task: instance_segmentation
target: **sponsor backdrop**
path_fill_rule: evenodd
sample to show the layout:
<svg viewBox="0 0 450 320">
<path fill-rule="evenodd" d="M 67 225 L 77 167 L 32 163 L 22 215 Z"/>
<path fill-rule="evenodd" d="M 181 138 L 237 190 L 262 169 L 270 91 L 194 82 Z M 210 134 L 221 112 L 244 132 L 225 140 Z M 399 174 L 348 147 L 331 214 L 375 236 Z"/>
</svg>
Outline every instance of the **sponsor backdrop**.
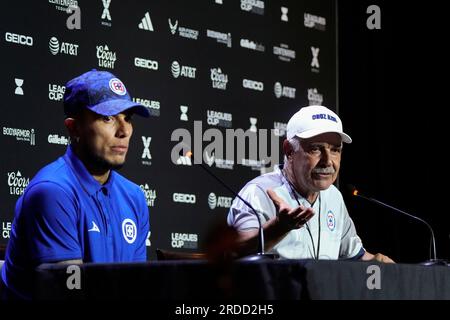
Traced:
<svg viewBox="0 0 450 320">
<path fill-rule="evenodd" d="M 0 200 L 1 246 L 8 242 L 16 201 L 32 178 L 41 167 L 62 155 L 70 142 L 63 124 L 62 98 L 67 80 L 93 68 L 111 71 L 123 81 L 134 98 L 151 110 L 151 119 L 135 119 L 135 128 L 126 164 L 121 173 L 141 186 L 147 200 L 152 231 L 147 240 L 150 257 L 154 257 L 155 248 L 202 251 L 205 238 L 217 223 L 224 222 L 233 196 L 182 153 L 173 150 L 181 142 L 190 146 L 198 156 L 203 156 L 203 164 L 237 190 L 253 177 L 271 170 L 279 154 L 287 120 L 301 105 L 324 104 L 336 109 L 336 37 L 334 1 L 260 0 L 133 1 L 105 0 L 86 1 L 46 0 L 5 2 L 0 13 L 0 83 L 2 90 L 2 109 L 0 142 L 2 153 L 0 165 Z M 245 132 L 245 152 L 238 153 L 236 136 L 227 133 Z M 235 144 L 228 153 L 223 146 Z"/>
</svg>

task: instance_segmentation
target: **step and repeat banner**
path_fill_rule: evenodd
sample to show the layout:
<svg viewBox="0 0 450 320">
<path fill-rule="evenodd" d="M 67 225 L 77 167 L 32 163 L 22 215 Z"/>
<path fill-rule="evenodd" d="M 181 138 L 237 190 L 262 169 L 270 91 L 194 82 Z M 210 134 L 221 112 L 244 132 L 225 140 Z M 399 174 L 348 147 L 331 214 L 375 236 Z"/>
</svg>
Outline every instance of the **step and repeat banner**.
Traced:
<svg viewBox="0 0 450 320">
<path fill-rule="evenodd" d="M 135 126 L 126 165 L 119 172 L 142 187 L 149 208 L 151 228 L 147 243 L 151 258 L 156 248 L 190 251 L 199 251 L 215 225 L 224 221 L 233 196 L 176 147 L 188 145 L 210 170 L 237 191 L 249 180 L 272 169 L 280 160 L 281 146 L 288 118 L 302 106 L 312 104 L 323 104 L 335 110 L 337 97 L 336 86 L 336 1 L 301 0 L 177 0 L 39 0 L 5 1 L 0 12 L 0 84 L 2 93 L 0 125 L 0 218 L 1 230 L 0 245 L 6 245 L 10 235 L 15 203 L 37 171 L 64 153 L 70 141 L 64 126 L 62 99 L 67 81 L 91 69 L 110 71 L 123 81 L 134 99 L 147 107 L 152 115 L 149 119 L 135 118 Z"/>
</svg>

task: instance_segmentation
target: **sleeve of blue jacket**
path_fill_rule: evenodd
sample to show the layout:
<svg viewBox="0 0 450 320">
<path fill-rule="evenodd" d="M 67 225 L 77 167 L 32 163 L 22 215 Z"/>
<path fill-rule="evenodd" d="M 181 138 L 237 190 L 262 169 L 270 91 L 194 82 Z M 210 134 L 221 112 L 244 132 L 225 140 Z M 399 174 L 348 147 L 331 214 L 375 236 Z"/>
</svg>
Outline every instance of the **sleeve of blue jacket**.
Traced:
<svg viewBox="0 0 450 320">
<path fill-rule="evenodd" d="M 82 252 L 78 236 L 78 209 L 76 201 L 56 183 L 50 182 L 41 182 L 31 187 L 26 193 L 22 202 L 22 216 L 26 230 L 25 234 L 29 243 L 31 258 L 36 264 L 83 258 Z"/>
</svg>

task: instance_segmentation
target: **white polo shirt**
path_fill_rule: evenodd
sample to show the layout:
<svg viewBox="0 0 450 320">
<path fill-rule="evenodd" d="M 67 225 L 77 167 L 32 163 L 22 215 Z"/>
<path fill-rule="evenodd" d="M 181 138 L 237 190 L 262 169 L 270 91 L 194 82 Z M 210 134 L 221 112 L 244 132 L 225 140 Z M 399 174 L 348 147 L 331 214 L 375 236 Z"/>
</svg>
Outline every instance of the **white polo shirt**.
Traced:
<svg viewBox="0 0 450 320">
<path fill-rule="evenodd" d="M 276 245 L 268 252 L 278 254 L 281 258 L 292 259 L 313 259 L 317 257 L 318 243 L 320 238 L 319 259 L 327 259 L 331 260 L 360 258 L 365 252 L 361 240 L 357 234 L 354 224 L 348 213 L 341 192 L 332 184 L 327 190 L 322 191 L 312 206 L 316 214 L 307 222 L 311 235 L 308 231 L 306 225 L 299 229 L 292 230 Z M 271 189 L 289 205 L 293 208 L 298 206 L 294 192 L 295 192 L 300 203 L 305 207 L 311 207 L 310 203 L 298 193 L 291 188 L 288 182 L 281 172 L 281 166 L 277 166 L 274 172 L 262 175 L 248 182 L 240 192 L 239 195 L 253 206 L 257 212 L 262 225 L 277 214 L 275 206 L 265 190 Z M 258 222 L 254 213 L 241 199 L 235 198 L 229 211 L 227 221 L 230 226 L 234 226 L 237 230 L 242 231 L 258 228 Z M 320 218 L 320 236 L 319 233 L 319 214 Z"/>
</svg>

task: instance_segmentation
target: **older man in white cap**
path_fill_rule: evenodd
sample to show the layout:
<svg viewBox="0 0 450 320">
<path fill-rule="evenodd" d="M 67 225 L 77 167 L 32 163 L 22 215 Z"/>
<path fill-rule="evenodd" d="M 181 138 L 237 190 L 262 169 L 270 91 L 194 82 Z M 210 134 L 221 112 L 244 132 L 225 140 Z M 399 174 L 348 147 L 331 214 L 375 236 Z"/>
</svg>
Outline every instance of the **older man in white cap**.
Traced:
<svg viewBox="0 0 450 320">
<path fill-rule="evenodd" d="M 341 192 L 333 185 L 339 172 L 343 142 L 351 143 L 351 138 L 343 132 L 342 123 L 337 114 L 322 106 L 308 106 L 301 109 L 291 117 L 287 125 L 287 138 L 282 145 L 285 158 L 284 165 L 278 166 L 275 171 L 258 177 L 247 183 L 240 192 L 240 196 L 254 207 L 259 217 L 241 200 L 236 197 L 228 214 L 228 224 L 234 226 L 239 232 L 240 254 L 244 255 L 256 252 L 259 225 L 257 219 L 259 218 L 264 229 L 265 247 L 268 252 L 278 254 L 281 258 L 294 259 L 355 259 L 370 260 L 375 259 L 382 262 L 393 262 L 390 258 L 381 254 L 374 255 L 365 250 L 348 213 Z"/>
</svg>

